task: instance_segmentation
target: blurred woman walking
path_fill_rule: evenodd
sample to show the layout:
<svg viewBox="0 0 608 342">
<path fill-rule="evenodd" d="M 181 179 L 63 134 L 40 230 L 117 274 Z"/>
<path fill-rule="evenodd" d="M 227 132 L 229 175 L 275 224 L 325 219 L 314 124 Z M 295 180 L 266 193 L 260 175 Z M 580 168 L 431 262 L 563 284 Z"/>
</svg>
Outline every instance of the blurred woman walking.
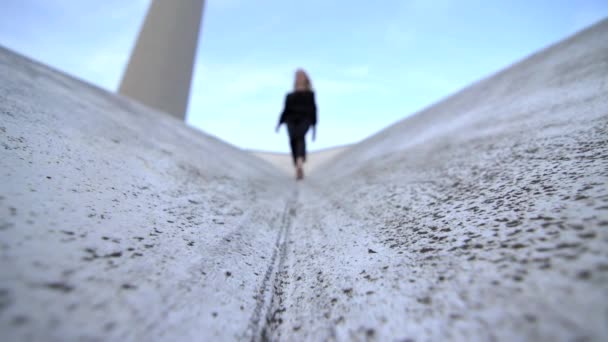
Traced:
<svg viewBox="0 0 608 342">
<path fill-rule="evenodd" d="M 306 145 L 305 136 L 311 126 L 312 128 L 312 138 L 314 142 L 316 136 L 317 110 L 314 93 L 310 79 L 306 72 L 302 69 L 298 69 L 295 74 L 294 90 L 286 95 L 284 108 L 276 128 L 277 133 L 282 123 L 287 125 L 293 162 L 295 169 L 296 179 L 300 180 L 304 177 L 303 169 L 303 165 L 306 160 Z"/>
</svg>

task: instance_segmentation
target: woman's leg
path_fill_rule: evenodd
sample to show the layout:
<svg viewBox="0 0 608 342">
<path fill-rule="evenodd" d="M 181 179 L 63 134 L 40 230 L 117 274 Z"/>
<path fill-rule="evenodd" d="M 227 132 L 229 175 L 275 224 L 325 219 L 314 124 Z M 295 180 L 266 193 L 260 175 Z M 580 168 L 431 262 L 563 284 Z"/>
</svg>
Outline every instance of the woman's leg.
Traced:
<svg viewBox="0 0 608 342">
<path fill-rule="evenodd" d="M 304 121 L 299 123 L 297 141 L 298 145 L 297 154 L 297 176 L 296 174 L 297 179 L 302 179 L 304 176 L 303 169 L 303 165 L 306 160 L 306 142 L 305 138 L 307 130 L 308 130 L 309 126 L 308 122 Z"/>
<path fill-rule="evenodd" d="M 298 147 L 297 132 L 297 125 L 293 122 L 287 122 L 287 125 L 288 131 L 292 158 L 294 166 L 296 166 L 297 158 Z"/>
<path fill-rule="evenodd" d="M 290 140 L 290 145 L 292 153 L 292 157 L 296 171 L 296 179 L 303 179 L 303 163 L 305 162 L 306 154 L 306 149 L 305 136 L 308 129 L 310 125 L 305 121 L 296 121 L 287 123 Z"/>
<path fill-rule="evenodd" d="M 295 154 L 296 160 L 295 164 L 296 170 L 296 179 L 302 179 L 304 175 L 303 174 L 303 167 L 304 159 L 303 157 L 305 140 L 303 136 L 299 135 L 294 139 L 295 145 Z"/>
<path fill-rule="evenodd" d="M 297 139 L 290 137 L 290 142 L 291 152 L 292 156 L 293 164 L 296 165 L 297 159 Z"/>
<path fill-rule="evenodd" d="M 298 157 L 297 159 L 296 166 L 296 179 L 301 180 L 299 179 L 303 179 L 304 175 L 303 168 L 303 159 L 302 157 Z"/>
<path fill-rule="evenodd" d="M 296 142 L 296 158 L 302 159 L 302 161 L 305 161 L 305 140 L 304 136 L 298 136 Z"/>
<path fill-rule="evenodd" d="M 308 130 L 310 126 L 308 122 L 304 120 L 298 123 L 297 132 L 298 145 L 297 148 L 297 157 L 303 158 L 301 159 L 304 163 L 306 160 L 306 142 L 305 137 Z"/>
<path fill-rule="evenodd" d="M 305 163 L 306 159 L 306 144 L 305 135 L 308 128 L 306 128 L 306 129 L 303 136 L 302 137 L 301 144 L 300 155 Z"/>
</svg>

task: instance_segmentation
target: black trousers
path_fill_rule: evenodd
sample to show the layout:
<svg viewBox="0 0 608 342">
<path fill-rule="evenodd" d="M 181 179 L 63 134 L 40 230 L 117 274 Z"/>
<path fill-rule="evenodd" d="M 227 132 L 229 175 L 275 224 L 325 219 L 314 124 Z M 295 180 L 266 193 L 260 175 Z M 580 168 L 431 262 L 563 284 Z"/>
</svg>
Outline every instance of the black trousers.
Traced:
<svg viewBox="0 0 608 342">
<path fill-rule="evenodd" d="M 309 121 L 305 120 L 294 120 L 286 122 L 289 134 L 291 151 L 294 165 L 296 164 L 296 159 L 301 156 L 305 162 L 306 158 L 306 145 L 305 136 L 310 126 Z"/>
</svg>

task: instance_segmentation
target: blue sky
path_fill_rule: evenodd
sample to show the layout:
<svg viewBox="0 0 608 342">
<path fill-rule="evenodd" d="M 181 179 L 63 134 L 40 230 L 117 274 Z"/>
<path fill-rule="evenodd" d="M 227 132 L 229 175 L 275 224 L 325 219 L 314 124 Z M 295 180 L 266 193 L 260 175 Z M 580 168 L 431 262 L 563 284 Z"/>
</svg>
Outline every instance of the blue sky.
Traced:
<svg viewBox="0 0 608 342">
<path fill-rule="evenodd" d="M 421 0 L 345 1 L 313 0 L 301 1 L 279 0 L 208 0 L 204 15 L 187 121 L 191 125 L 241 148 L 287 152 L 288 148 L 284 129 L 276 135 L 274 129 L 286 92 L 290 90 L 294 70 L 300 66 L 308 70 L 316 90 L 319 113 L 318 140 L 309 147 L 315 150 L 359 141 L 387 126 L 436 102 L 475 81 L 501 69 L 608 16 L 608 1 L 592 0 L 514 1 L 448 0 L 425 1 Z M 116 90 L 150 0 L 1 0 L 0 5 L 0 44 L 80 78 L 112 91 Z"/>
</svg>

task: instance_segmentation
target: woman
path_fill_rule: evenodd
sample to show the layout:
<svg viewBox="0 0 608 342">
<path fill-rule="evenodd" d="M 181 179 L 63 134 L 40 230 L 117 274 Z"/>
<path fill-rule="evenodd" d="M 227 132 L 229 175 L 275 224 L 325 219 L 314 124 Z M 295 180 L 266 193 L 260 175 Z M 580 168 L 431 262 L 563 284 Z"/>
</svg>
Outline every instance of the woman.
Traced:
<svg viewBox="0 0 608 342">
<path fill-rule="evenodd" d="M 305 136 L 309 128 L 312 126 L 312 139 L 315 140 L 317 119 L 317 111 L 314 94 L 310 79 L 304 70 L 298 69 L 295 74 L 294 91 L 286 95 L 284 110 L 281 115 L 279 122 L 276 127 L 277 133 L 281 124 L 286 123 L 288 130 L 293 161 L 296 171 L 296 179 L 301 180 L 303 177 L 303 164 L 306 160 L 306 149 Z"/>
</svg>

